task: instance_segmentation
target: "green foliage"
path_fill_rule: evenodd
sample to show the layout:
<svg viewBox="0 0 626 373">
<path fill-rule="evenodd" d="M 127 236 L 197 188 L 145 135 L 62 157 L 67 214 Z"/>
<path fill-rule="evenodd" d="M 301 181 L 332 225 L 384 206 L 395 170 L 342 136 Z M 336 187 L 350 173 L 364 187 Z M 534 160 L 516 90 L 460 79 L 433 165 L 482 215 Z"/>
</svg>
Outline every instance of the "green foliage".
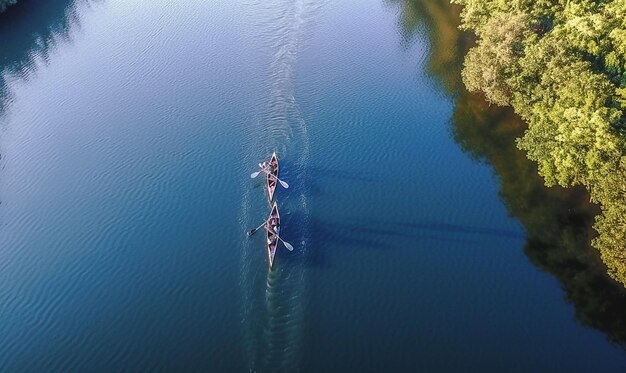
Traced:
<svg viewBox="0 0 626 373">
<path fill-rule="evenodd" d="M 588 189 L 593 200 L 601 205 L 602 215 L 598 217 L 595 227 L 600 235 L 593 243 L 598 248 L 611 276 L 626 286 L 626 17 L 626 0 L 571 0 L 559 2 L 514 0 L 509 2 L 497 0 L 455 0 L 464 7 L 462 15 L 462 28 L 474 31 L 478 39 L 477 45 L 466 54 L 463 79 L 469 91 L 483 91 L 488 100 L 499 105 L 510 105 L 528 124 L 528 129 L 518 141 L 518 146 L 527 152 L 527 156 L 538 163 L 538 171 L 548 185 L 572 186 L 583 185 Z"/>
<path fill-rule="evenodd" d="M 626 88 L 621 88 L 616 90 L 617 98 L 618 96 L 617 101 L 622 109 L 626 109 Z"/>
<path fill-rule="evenodd" d="M 4 11 L 7 7 L 16 3 L 18 1 L 16 0 L 0 0 L 0 13 Z"/>
<path fill-rule="evenodd" d="M 463 56 L 471 46 L 471 36 L 458 30 L 460 9 L 446 0 L 386 0 L 400 6 L 399 25 L 404 33 L 410 33 L 417 25 L 426 24 L 431 36 L 432 49 L 429 58 L 430 71 L 454 101 L 454 111 L 452 129 L 455 139 L 463 149 L 473 157 L 491 164 L 500 183 L 500 195 L 510 214 L 521 221 L 527 234 L 524 252 L 534 265 L 557 278 L 567 301 L 574 306 L 576 318 L 583 324 L 603 331 L 610 340 L 626 347 L 626 288 L 608 278 L 605 267 L 598 259 L 599 255 L 589 247 L 593 220 L 600 210 L 589 202 L 589 194 L 580 187 L 569 188 L 545 187 L 542 179 L 537 173 L 536 163 L 528 160 L 525 154 L 514 147 L 515 139 L 523 135 L 526 125 L 509 107 L 505 108 L 487 104 L 482 94 L 473 94 L 459 87 L 460 80 L 455 77 L 460 75 L 463 64 Z M 539 30 L 549 30 L 550 18 L 544 17 L 545 22 Z"/>
<path fill-rule="evenodd" d="M 526 18 L 523 14 L 510 15 L 503 13 L 497 13 L 489 20 L 482 34 L 482 38 L 478 41 L 477 46 L 471 49 L 466 56 L 465 67 L 462 73 L 463 80 L 470 91 L 483 90 L 490 101 L 502 106 L 510 104 L 511 93 L 506 83 L 507 78 L 517 74 L 519 69 L 517 62 L 523 49 L 521 43 L 528 29 Z M 491 61 L 486 66 L 482 61 Z"/>
</svg>

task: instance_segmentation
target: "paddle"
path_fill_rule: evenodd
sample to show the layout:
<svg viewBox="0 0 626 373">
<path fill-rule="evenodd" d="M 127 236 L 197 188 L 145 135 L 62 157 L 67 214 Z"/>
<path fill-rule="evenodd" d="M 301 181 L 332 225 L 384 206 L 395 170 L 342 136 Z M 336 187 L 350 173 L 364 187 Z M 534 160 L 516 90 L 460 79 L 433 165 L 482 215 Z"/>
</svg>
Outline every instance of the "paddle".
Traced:
<svg viewBox="0 0 626 373">
<path fill-rule="evenodd" d="M 250 175 L 251 178 L 255 178 L 262 172 L 266 171 L 266 164 L 265 162 L 263 163 L 259 163 L 259 167 L 262 169 L 260 171 L 254 172 Z"/>
<path fill-rule="evenodd" d="M 262 223 L 257 227 L 247 232 L 247 236 L 249 237 L 253 235 L 264 225 L 272 218 L 270 217 Z"/>
<path fill-rule="evenodd" d="M 276 232 L 271 231 L 280 241 L 282 241 L 285 246 L 289 251 L 293 251 L 294 249 L 294 247 L 290 244 L 282 239 Z M 266 226 L 266 230 L 269 231 L 271 230 L 269 230 Z"/>
<path fill-rule="evenodd" d="M 293 251 L 294 247 L 290 244 L 282 239 L 279 235 L 272 231 L 273 234 L 281 241 L 282 241 L 285 246 L 289 251 Z M 248 236 L 252 236 L 254 234 L 269 221 L 269 219 L 267 220 L 257 227 L 248 232 L 247 233 Z M 264 228 L 268 231 L 270 230 L 266 227 Z"/>
<path fill-rule="evenodd" d="M 251 236 L 257 232 L 262 226 L 266 224 L 269 219 L 265 221 L 262 224 L 257 227 L 253 229 L 248 232 L 247 233 L 248 236 Z"/>
<path fill-rule="evenodd" d="M 269 218 L 257 227 L 247 232 L 246 232 L 248 236 L 252 236 L 253 235 L 271 219 L 271 217 Z"/>
<path fill-rule="evenodd" d="M 275 176 L 264 169 L 263 168 L 262 170 L 255 172 L 250 175 L 251 178 L 256 178 L 261 172 L 265 172 L 266 174 L 272 178 L 276 179 L 281 185 L 282 187 L 286 189 L 289 188 L 289 185 L 284 181 Z"/>
</svg>

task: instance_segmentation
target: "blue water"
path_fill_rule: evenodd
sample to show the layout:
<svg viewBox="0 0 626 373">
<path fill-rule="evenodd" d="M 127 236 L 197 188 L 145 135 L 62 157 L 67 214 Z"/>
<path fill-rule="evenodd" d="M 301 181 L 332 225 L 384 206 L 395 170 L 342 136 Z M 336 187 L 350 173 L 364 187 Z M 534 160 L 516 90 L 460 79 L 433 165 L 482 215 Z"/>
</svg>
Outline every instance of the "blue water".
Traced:
<svg viewBox="0 0 626 373">
<path fill-rule="evenodd" d="M 599 331 L 579 324 L 556 279 L 535 267 L 524 254 L 526 230 L 508 211 L 498 194 L 499 184 L 492 168 L 469 157 L 452 138 L 451 121 L 455 101 L 425 69 L 432 45 L 424 27 L 408 46 L 398 24 L 398 5 L 381 1 L 246 0 L 209 2 L 49 1 L 45 6 L 26 0 L 0 18 L 1 71 L 0 164 L 0 371 L 306 371 L 618 371 L 626 369 L 626 353 Z M 261 233 L 249 238 L 243 233 L 261 223 L 268 212 L 261 181 L 248 176 L 271 151 L 279 153 L 282 177 L 291 187 L 276 191 L 283 221 L 282 237 L 296 247 L 292 253 L 280 247 L 273 270 L 269 272 Z"/>
</svg>

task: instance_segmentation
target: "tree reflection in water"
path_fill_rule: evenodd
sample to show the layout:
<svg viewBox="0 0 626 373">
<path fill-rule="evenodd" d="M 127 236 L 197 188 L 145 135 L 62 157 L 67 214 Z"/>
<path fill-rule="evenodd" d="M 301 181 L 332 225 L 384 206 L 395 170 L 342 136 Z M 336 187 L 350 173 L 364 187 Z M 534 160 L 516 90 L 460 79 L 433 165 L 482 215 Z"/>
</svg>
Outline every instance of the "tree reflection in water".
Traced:
<svg viewBox="0 0 626 373">
<path fill-rule="evenodd" d="M 492 165 L 500 185 L 500 196 L 511 215 L 520 220 L 528 234 L 524 252 L 534 265 L 556 277 L 564 291 L 566 300 L 574 305 L 576 317 L 581 324 L 599 329 L 605 333 L 610 340 L 626 348 L 626 290 L 607 276 L 598 252 L 589 245 L 594 234 L 592 224 L 598 208 L 589 202 L 589 196 L 583 188 L 546 188 L 537 173 L 537 167 L 515 145 L 515 139 L 523 134 L 526 125 L 510 109 L 492 106 L 486 103 L 481 95 L 471 94 L 464 89 L 460 77 L 464 56 L 473 41 L 473 36 L 458 30 L 460 8 L 444 0 L 385 0 L 389 5 L 399 7 L 399 26 L 402 36 L 402 44 L 409 43 L 421 27 L 427 32 L 432 46 L 428 63 L 428 71 L 448 93 L 454 99 L 455 105 L 452 121 L 452 131 L 456 142 L 475 159 Z"/>
<path fill-rule="evenodd" d="M 12 100 L 10 86 L 11 81 L 17 79 L 26 79 L 36 73 L 37 65 L 48 61 L 50 56 L 60 44 L 70 42 L 72 30 L 79 28 L 79 20 L 75 9 L 81 4 L 88 3 L 88 0 L 49 0 L 45 1 L 21 0 L 20 2 L 0 14 L 0 77 L 0 118 L 1 120 Z"/>
</svg>

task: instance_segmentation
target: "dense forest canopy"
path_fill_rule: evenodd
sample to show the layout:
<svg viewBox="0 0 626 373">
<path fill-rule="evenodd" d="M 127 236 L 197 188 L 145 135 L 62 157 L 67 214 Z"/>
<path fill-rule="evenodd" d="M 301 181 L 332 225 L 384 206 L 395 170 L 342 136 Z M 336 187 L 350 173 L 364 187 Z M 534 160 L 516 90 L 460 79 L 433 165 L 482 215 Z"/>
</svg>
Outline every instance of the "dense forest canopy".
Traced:
<svg viewBox="0 0 626 373">
<path fill-rule="evenodd" d="M 498 105 L 510 105 L 528 124 L 528 128 L 518 142 L 518 146 L 527 152 L 528 157 L 538 163 L 539 172 L 547 185 L 573 186 L 584 185 L 594 201 L 600 204 L 602 212 L 596 219 L 595 227 L 599 234 L 592 244 L 598 248 L 611 276 L 626 286 L 626 0 L 589 1 L 585 0 L 535 1 L 519 0 L 452 0 L 463 6 L 461 28 L 474 31 L 478 42 L 466 55 L 463 72 L 463 80 L 470 91 L 483 91 L 489 101 Z"/>
</svg>

